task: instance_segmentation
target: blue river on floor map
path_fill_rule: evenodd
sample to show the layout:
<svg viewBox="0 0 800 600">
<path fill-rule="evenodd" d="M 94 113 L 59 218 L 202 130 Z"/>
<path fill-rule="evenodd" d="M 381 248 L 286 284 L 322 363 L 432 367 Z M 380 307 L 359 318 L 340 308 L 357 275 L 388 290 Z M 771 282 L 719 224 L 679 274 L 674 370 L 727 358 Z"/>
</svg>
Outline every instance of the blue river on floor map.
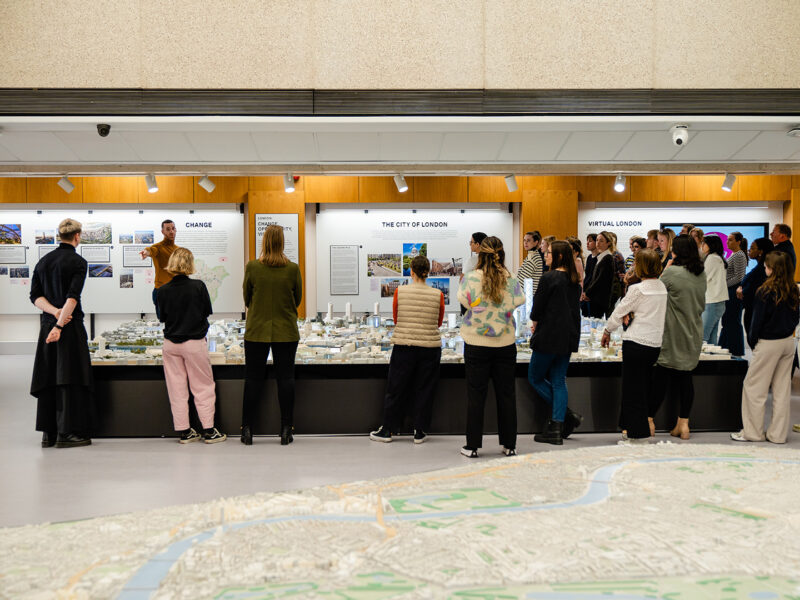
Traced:
<svg viewBox="0 0 800 600">
<path fill-rule="evenodd" d="M 488 514 L 513 513 L 560 509 L 591 505 L 604 501 L 610 497 L 612 477 L 621 469 L 635 463 L 704 462 L 770 462 L 778 464 L 800 464 L 800 461 L 791 461 L 738 457 L 679 457 L 675 458 L 644 459 L 621 462 L 599 468 L 591 476 L 588 488 L 584 495 L 576 499 L 559 503 L 485 508 L 433 513 L 440 519 Z M 171 568 L 190 547 L 212 537 L 221 528 L 215 528 L 171 544 L 166 550 L 152 558 L 135 573 L 117 597 L 120 600 L 145 600 L 152 597 Z M 231 531 L 262 524 L 309 521 L 352 522 L 364 523 L 375 521 L 375 515 L 294 515 L 251 521 L 223 526 L 221 531 Z M 646 596 L 626 594 L 610 596 L 606 594 L 582 595 L 580 600 L 609 600 L 649 600 Z M 398 515 L 386 515 L 383 522 L 424 520 L 430 518 L 432 513 L 414 513 Z M 525 597 L 537 600 L 562 600 L 568 597 L 574 597 L 574 593 L 546 592 L 535 592 Z"/>
</svg>

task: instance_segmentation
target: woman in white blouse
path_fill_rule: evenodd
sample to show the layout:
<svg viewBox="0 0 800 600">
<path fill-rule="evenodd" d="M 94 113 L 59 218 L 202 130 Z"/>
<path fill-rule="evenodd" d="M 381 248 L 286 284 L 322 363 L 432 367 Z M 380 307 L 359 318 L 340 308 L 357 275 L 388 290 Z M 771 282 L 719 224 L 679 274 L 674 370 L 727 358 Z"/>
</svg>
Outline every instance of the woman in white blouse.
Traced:
<svg viewBox="0 0 800 600">
<path fill-rule="evenodd" d="M 652 432 L 648 417 L 648 405 L 649 389 L 654 367 L 660 354 L 668 295 L 666 287 L 659 279 L 662 269 L 661 260 L 655 251 L 647 249 L 637 252 L 634 264 L 635 274 L 642 282 L 630 286 L 626 295 L 617 306 L 609 319 L 601 341 L 603 348 L 608 346 L 611 333 L 621 325 L 625 329 L 623 333 L 622 390 L 620 425 L 624 433 L 620 443 L 646 443 Z"/>
<path fill-rule="evenodd" d="M 724 252 L 721 239 L 716 235 L 704 236 L 701 254 L 705 256 L 704 264 L 707 280 L 707 285 L 705 297 L 705 309 L 702 315 L 703 329 L 703 341 L 708 344 L 717 345 L 719 324 L 725 309 L 729 294 L 726 282 L 726 273 L 728 265 L 724 258 Z"/>
</svg>

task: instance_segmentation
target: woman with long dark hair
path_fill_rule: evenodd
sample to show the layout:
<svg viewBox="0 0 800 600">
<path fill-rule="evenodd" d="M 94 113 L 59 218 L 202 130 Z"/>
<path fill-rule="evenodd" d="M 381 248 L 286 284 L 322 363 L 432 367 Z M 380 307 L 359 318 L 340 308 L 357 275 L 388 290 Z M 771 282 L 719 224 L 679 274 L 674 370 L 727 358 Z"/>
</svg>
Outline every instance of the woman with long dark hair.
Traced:
<svg viewBox="0 0 800 600">
<path fill-rule="evenodd" d="M 490 235 L 481 242 L 476 269 L 465 275 L 458 292 L 458 300 L 467 309 L 460 332 L 465 342 L 464 355 L 468 401 L 466 444 L 460 451 L 465 457 L 476 458 L 482 445 L 484 407 L 490 378 L 493 384 L 497 404 L 499 439 L 503 454 L 507 456 L 515 455 L 517 427 L 514 373 L 516 365 L 516 326 L 513 314 L 515 308 L 526 301 L 520 285 L 505 267 L 505 254 L 501 240 Z"/>
<path fill-rule="evenodd" d="M 728 299 L 728 289 L 726 285 L 726 272 L 728 265 L 724 258 L 724 251 L 721 239 L 716 235 L 709 235 L 704 238 L 702 249 L 705 256 L 704 264 L 707 280 L 705 307 L 702 317 L 703 323 L 703 342 L 716 346 L 718 337 L 719 322 L 725 310 L 725 304 Z"/>
<path fill-rule="evenodd" d="M 582 417 L 568 408 L 566 374 L 571 353 L 578 350 L 580 335 L 580 280 L 575 265 L 574 253 L 570 244 L 564 241 L 554 241 L 548 248 L 545 258 L 550 268 L 543 276 L 536 294 L 530 316 L 532 335 L 530 343 L 532 351 L 528 374 L 529 382 L 540 397 L 551 406 L 551 415 L 544 432 L 534 435 L 534 441 L 560 445 L 582 421 Z"/>
<path fill-rule="evenodd" d="M 259 259 L 250 261 L 246 266 L 243 288 L 244 303 L 247 308 L 246 328 L 244 338 L 245 364 L 245 380 L 242 415 L 242 427 L 241 442 L 246 445 L 252 445 L 253 426 L 255 407 L 260 402 L 266 376 L 266 361 L 271 349 L 276 379 L 281 418 L 280 443 L 285 446 L 293 441 L 293 414 L 295 395 L 294 371 L 299 335 L 297 324 L 297 310 L 302 298 L 302 281 L 299 266 L 288 259 L 284 252 L 284 236 L 282 227 L 272 224 L 264 232 Z"/>
<path fill-rule="evenodd" d="M 741 284 L 736 291 L 736 295 L 742 302 L 744 313 L 743 321 L 746 335 L 749 336 L 756 291 L 766 280 L 767 276 L 765 270 L 764 264 L 767 254 L 774 250 L 774 243 L 768 238 L 757 238 L 752 243 L 749 249 L 749 258 L 756 261 L 756 265 L 750 272 L 746 274 Z"/>
<path fill-rule="evenodd" d="M 700 259 L 695 241 L 686 235 L 675 238 L 672 244 L 672 264 L 664 270 L 661 279 L 667 290 L 668 296 L 662 343 L 651 386 L 649 420 L 650 429 L 653 434 L 655 429 L 653 418 L 663 402 L 668 386 L 672 387 L 673 395 L 677 397 L 679 405 L 679 416 L 675 427 L 670 431 L 671 435 L 685 440 L 690 438 L 689 418 L 694 396 L 692 372 L 698 363 L 702 344 L 702 314 L 705 307 L 706 279 L 703 263 Z"/>
<path fill-rule="evenodd" d="M 747 241 L 740 232 L 732 232 L 727 239 L 727 246 L 733 253 L 728 260 L 728 269 L 726 275 L 726 283 L 728 290 L 728 298 L 721 321 L 722 326 L 719 339 L 719 345 L 730 350 L 731 354 L 735 356 L 744 356 L 744 333 L 742 325 L 742 302 L 737 296 L 736 291 L 745 276 L 748 260 L 743 248 L 747 248 Z"/>
<path fill-rule="evenodd" d="M 774 251 L 767 255 L 764 264 L 767 279 L 756 292 L 748 343 L 754 349 L 742 389 L 742 415 L 743 429 L 739 432 L 730 434 L 734 441 L 769 441 L 775 443 L 785 443 L 788 435 L 790 421 L 791 377 L 792 364 L 796 349 L 794 333 L 800 319 L 800 295 L 793 276 L 794 268 L 788 254 L 778 251 Z M 764 428 L 765 405 L 771 387 L 773 400 L 771 422 L 765 433 Z"/>
</svg>

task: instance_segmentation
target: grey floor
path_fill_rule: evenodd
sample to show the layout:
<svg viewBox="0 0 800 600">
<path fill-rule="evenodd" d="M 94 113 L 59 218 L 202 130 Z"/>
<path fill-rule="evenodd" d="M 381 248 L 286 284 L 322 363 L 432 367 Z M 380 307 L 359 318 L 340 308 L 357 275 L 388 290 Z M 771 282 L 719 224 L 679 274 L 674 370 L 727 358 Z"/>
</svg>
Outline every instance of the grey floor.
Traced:
<svg viewBox="0 0 800 600">
<path fill-rule="evenodd" d="M 365 436 L 333 437 L 298 436 L 293 444 L 282 448 L 275 437 L 257 438 L 252 448 L 241 445 L 237 437 L 217 445 L 193 444 L 183 446 L 166 439 L 98 439 L 89 447 L 69 449 L 41 449 L 40 434 L 34 431 L 35 400 L 28 395 L 32 356 L 0 356 L 0 422 L 3 428 L 0 437 L 0 479 L 2 486 L 0 509 L 0 526 L 18 526 L 33 523 L 67 521 L 266 491 L 289 490 L 460 466 L 469 461 L 457 452 L 464 442 L 461 436 L 434 436 L 427 443 L 415 446 L 409 438 L 397 438 L 390 444 L 371 443 Z M 576 433 L 562 448 L 566 449 L 616 443 L 617 435 Z M 530 435 L 519 438 L 518 453 L 548 451 L 558 447 L 534 443 Z M 727 433 L 695 433 L 690 443 L 731 443 Z M 800 422 L 800 374 L 793 381 L 793 422 Z M 485 438 L 482 460 L 500 456 L 493 436 Z M 790 434 L 789 446 L 800 449 L 800 434 Z M 660 439 L 675 439 L 661 434 Z"/>
</svg>

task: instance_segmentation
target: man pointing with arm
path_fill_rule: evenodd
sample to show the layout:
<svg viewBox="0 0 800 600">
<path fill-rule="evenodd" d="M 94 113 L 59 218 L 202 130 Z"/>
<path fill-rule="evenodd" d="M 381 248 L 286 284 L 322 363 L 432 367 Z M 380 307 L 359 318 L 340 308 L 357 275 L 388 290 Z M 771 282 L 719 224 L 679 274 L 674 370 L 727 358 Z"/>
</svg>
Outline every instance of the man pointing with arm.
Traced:
<svg viewBox="0 0 800 600">
<path fill-rule="evenodd" d="M 152 299 L 155 306 L 156 316 L 160 319 L 157 298 L 158 289 L 171 280 L 173 276 L 166 268 L 170 257 L 174 251 L 179 247 L 175 245 L 176 230 L 175 223 L 171 220 L 167 219 L 162 222 L 161 231 L 164 237 L 162 241 L 146 248 L 141 251 L 140 255 L 143 260 L 148 257 L 152 258 L 155 271 L 154 289 L 152 295 Z"/>
</svg>

